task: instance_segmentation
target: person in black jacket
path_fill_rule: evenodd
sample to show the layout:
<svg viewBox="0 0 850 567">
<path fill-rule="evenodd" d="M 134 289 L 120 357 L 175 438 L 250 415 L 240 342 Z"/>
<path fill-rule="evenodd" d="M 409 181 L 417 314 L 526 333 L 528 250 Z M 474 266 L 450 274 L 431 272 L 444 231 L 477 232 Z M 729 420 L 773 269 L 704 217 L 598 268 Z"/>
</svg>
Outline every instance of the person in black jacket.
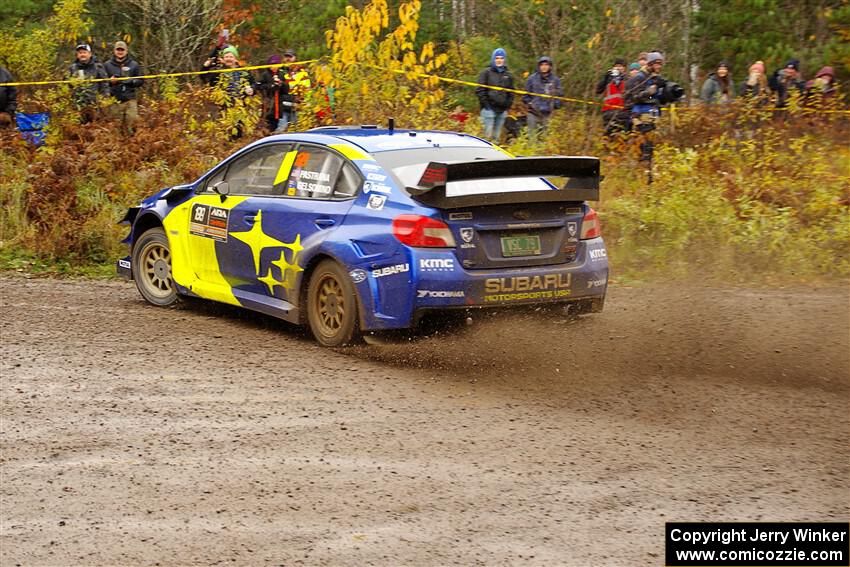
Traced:
<svg viewBox="0 0 850 567">
<path fill-rule="evenodd" d="M 513 78 L 508 70 L 505 49 L 497 48 L 492 53 L 490 66 L 483 70 L 478 78 L 478 86 L 475 91 L 481 106 L 481 119 L 484 131 L 484 136 L 494 140 L 498 140 L 509 109 L 512 105 L 515 93 L 487 88 L 485 85 L 510 89 L 514 89 Z"/>
<path fill-rule="evenodd" d="M 284 133 L 288 126 L 290 113 L 289 112 L 293 105 L 294 99 L 290 93 L 286 75 L 286 67 L 277 66 L 262 70 L 257 87 L 263 98 L 263 116 L 267 122 L 270 131 L 278 133 Z M 279 65 L 282 61 L 280 56 L 276 54 L 268 57 L 267 64 L 272 65 Z"/>
<path fill-rule="evenodd" d="M 92 122 L 97 116 L 98 97 L 108 95 L 108 82 L 85 82 L 74 88 L 73 93 L 73 101 L 76 108 L 80 111 L 82 124 Z M 76 48 L 76 61 L 70 65 L 68 72 L 71 78 L 83 80 L 100 79 L 108 79 L 103 65 L 94 58 L 90 44 L 79 44 Z"/>
<path fill-rule="evenodd" d="M 794 91 L 800 95 L 804 95 L 805 85 L 800 73 L 800 61 L 797 59 L 790 59 L 784 68 L 776 70 L 770 78 L 768 83 L 772 91 L 776 93 L 776 108 L 785 108 L 788 104 L 788 100 Z"/>
<path fill-rule="evenodd" d="M 15 118 L 15 114 L 17 107 L 17 88 L 14 86 L 0 86 L 0 128 L 10 127 L 14 124 Z M 0 83 L 9 83 L 14 82 L 14 78 L 5 67 L 0 66 Z"/>
<path fill-rule="evenodd" d="M 121 80 L 116 79 L 128 77 L 138 77 L 142 75 L 140 65 L 129 55 L 127 44 L 123 41 L 117 41 L 114 46 L 113 56 L 104 65 L 105 71 L 111 79 L 109 89 L 110 95 L 117 100 L 109 109 L 110 114 L 113 118 L 120 119 L 122 123 L 122 130 L 131 135 L 138 120 L 138 108 L 136 90 L 142 86 L 144 80 L 137 78 Z"/>
</svg>

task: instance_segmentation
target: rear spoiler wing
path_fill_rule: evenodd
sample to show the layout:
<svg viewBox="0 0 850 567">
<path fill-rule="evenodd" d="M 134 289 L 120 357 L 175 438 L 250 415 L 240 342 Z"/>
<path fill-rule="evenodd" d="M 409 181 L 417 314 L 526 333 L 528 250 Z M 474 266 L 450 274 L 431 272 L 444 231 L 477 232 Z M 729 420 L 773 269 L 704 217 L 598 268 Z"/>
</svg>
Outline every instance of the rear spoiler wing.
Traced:
<svg viewBox="0 0 850 567">
<path fill-rule="evenodd" d="M 450 209 L 484 205 L 542 202 L 599 201 L 600 167 L 598 158 L 582 156 L 558 157 L 533 157 L 461 162 L 430 162 L 416 186 L 407 188 L 408 193 L 416 200 L 424 204 L 442 209 Z M 446 196 L 446 184 L 455 181 L 518 177 L 568 177 L 568 181 L 563 188 L 548 191 L 544 190 L 490 193 L 454 196 Z"/>
</svg>

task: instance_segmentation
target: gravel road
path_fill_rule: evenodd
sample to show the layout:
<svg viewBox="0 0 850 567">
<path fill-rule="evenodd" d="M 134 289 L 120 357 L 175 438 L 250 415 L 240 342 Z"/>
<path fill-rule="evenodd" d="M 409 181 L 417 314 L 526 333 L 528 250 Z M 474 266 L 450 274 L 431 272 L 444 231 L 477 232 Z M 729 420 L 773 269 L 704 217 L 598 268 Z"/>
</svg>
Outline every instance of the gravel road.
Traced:
<svg viewBox="0 0 850 567">
<path fill-rule="evenodd" d="M 850 295 L 846 288 L 764 289 L 661 285 L 611 288 L 605 312 L 575 321 L 531 315 L 485 316 L 459 333 L 411 343 L 327 350 L 284 323 L 222 307 L 195 304 L 175 311 L 146 306 L 131 283 L 33 278 L 1 276 L 0 565 L 494 565 L 662 565 L 665 521 L 850 520 Z"/>
</svg>

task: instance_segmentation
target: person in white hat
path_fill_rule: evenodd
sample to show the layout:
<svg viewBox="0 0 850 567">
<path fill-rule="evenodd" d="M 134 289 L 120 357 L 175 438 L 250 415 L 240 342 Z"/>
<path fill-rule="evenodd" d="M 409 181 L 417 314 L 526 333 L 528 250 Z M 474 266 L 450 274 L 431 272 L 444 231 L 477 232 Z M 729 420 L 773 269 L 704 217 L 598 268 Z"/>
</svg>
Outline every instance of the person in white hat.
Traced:
<svg viewBox="0 0 850 567">
<path fill-rule="evenodd" d="M 108 82 L 84 82 L 74 88 L 73 93 L 73 100 L 75 107 L 80 111 L 81 123 L 91 123 L 98 115 L 97 98 L 108 95 Z M 75 49 L 76 55 L 75 61 L 70 65 L 68 73 L 71 78 L 86 81 L 93 79 L 104 79 L 108 78 L 104 67 L 94 56 L 90 45 L 83 43 L 77 45 Z"/>
</svg>

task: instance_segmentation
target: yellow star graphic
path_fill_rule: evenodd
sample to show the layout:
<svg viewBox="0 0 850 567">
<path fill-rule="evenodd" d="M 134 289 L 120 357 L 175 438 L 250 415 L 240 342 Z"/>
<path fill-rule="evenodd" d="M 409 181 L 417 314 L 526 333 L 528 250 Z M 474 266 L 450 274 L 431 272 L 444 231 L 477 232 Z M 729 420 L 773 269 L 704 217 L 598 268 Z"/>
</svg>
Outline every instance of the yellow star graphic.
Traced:
<svg viewBox="0 0 850 567">
<path fill-rule="evenodd" d="M 303 268 L 298 265 L 298 255 L 303 249 L 300 243 L 300 234 L 298 234 L 294 242 L 290 244 L 286 244 L 283 246 L 291 251 L 291 264 L 286 258 L 286 251 L 282 249 L 280 259 L 271 263 L 281 269 L 281 279 L 279 280 L 284 288 L 290 291 L 294 289 L 296 284 L 296 279 L 297 273 L 303 271 Z"/>
<path fill-rule="evenodd" d="M 270 266 L 266 275 L 266 276 L 256 278 L 262 283 L 266 284 L 269 290 L 269 294 L 274 297 L 274 287 L 282 284 L 272 275 L 273 271 Z"/>
<path fill-rule="evenodd" d="M 241 232 L 230 232 L 229 234 L 249 246 L 252 252 L 255 266 L 255 271 L 259 276 L 260 270 L 260 258 L 262 250 L 269 247 L 289 247 L 289 245 L 265 234 L 262 228 L 262 211 L 258 211 L 256 215 L 255 222 L 250 230 Z"/>
</svg>

